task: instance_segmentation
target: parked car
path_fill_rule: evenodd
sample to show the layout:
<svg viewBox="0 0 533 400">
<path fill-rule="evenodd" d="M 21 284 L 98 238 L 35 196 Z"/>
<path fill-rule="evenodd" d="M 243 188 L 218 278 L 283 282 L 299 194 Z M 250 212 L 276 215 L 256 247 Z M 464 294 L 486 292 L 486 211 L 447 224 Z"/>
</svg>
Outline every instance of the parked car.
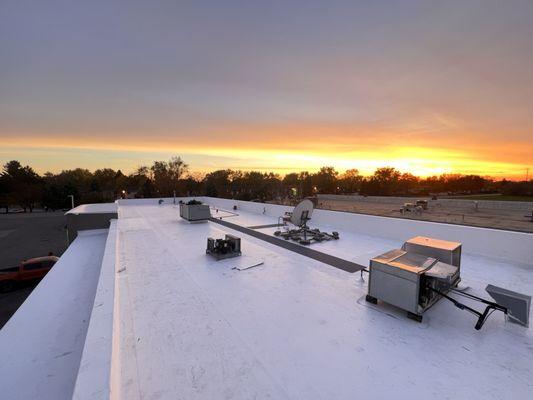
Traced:
<svg viewBox="0 0 533 400">
<path fill-rule="evenodd" d="M 34 258 L 21 262 L 19 266 L 0 270 L 0 292 L 5 292 L 13 289 L 18 284 L 24 282 L 42 279 L 59 259 L 57 256 L 45 256 L 43 257 Z"/>
</svg>

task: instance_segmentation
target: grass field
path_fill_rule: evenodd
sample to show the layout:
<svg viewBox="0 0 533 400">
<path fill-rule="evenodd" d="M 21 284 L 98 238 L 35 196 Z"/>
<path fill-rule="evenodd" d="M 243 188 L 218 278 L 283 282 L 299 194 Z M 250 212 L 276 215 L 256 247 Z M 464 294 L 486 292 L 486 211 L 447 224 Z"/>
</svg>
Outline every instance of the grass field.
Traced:
<svg viewBox="0 0 533 400">
<path fill-rule="evenodd" d="M 501 195 L 471 195 L 467 196 L 452 197 L 454 199 L 480 200 L 505 201 L 518 201 L 533 202 L 533 196 L 521 196 Z"/>
</svg>

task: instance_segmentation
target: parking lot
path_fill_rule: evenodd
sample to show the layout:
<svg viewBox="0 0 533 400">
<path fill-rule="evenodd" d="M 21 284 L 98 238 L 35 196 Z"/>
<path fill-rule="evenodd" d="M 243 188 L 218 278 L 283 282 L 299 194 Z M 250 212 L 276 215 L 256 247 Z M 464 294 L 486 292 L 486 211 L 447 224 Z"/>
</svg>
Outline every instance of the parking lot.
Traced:
<svg viewBox="0 0 533 400">
<path fill-rule="evenodd" d="M 44 256 L 51 252 L 59 257 L 67 247 L 67 241 L 65 225 L 66 220 L 63 212 L 34 212 L 36 213 L 0 214 L 0 269 L 16 266 L 23 260 L 35 257 Z M 20 287 L 11 292 L 0 294 L 0 329 L 24 301 L 37 283 Z"/>
</svg>

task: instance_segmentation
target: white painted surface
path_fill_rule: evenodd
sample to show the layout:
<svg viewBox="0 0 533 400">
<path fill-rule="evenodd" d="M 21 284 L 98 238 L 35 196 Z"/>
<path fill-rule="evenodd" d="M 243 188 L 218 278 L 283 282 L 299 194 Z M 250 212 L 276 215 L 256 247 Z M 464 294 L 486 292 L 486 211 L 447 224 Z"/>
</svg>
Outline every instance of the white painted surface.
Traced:
<svg viewBox="0 0 533 400">
<path fill-rule="evenodd" d="M 319 225 L 332 230 L 340 230 L 394 240 L 403 242 L 408 239 L 415 236 L 426 236 L 444 240 L 463 242 L 463 251 L 474 254 L 501 259 L 513 262 L 533 265 L 533 234 L 518 232 L 423 221 L 342 212 L 316 209 L 309 225 Z M 218 206 L 230 209 L 236 204 L 240 210 L 276 218 L 270 219 L 270 223 L 275 223 L 278 216 L 283 215 L 285 211 L 292 211 L 292 207 L 205 197 L 201 199 L 213 206 Z"/>
<path fill-rule="evenodd" d="M 91 214 L 112 213 L 116 213 L 119 206 L 115 203 L 97 203 L 95 204 L 86 204 L 80 205 L 66 212 L 66 214 Z"/>
<path fill-rule="evenodd" d="M 415 236 L 425 236 L 444 240 L 461 242 L 465 252 L 513 262 L 533 265 L 533 234 L 526 233 L 466 226 L 424 221 L 417 221 L 398 218 L 392 218 L 322 210 L 316 210 L 313 219 L 314 223 L 335 227 L 341 230 L 348 230 L 378 237 L 404 241 Z"/>
<path fill-rule="evenodd" d="M 494 314 L 480 332 L 473 330 L 474 318 L 442 300 L 426 313 L 422 325 L 411 321 L 396 309 L 387 306 L 371 307 L 363 300 L 368 287 L 358 277 L 212 223 L 190 224 L 181 221 L 173 206 L 130 206 L 120 207 L 117 259 L 122 271 L 117 277 L 118 309 L 120 315 L 119 348 L 113 368 L 116 398 L 129 399 L 217 399 L 280 398 L 303 399 L 378 399 L 395 398 L 418 399 L 525 399 L 531 396 L 533 385 L 533 335 L 531 330 L 506 323 L 502 315 Z M 482 295 L 485 284 L 490 282 L 525 293 L 533 293 L 533 275 L 529 265 L 483 257 L 466 252 L 462 265 L 463 280 L 474 293 Z M 320 249 L 367 263 L 369 256 L 399 246 L 400 240 L 364 234 L 347 222 L 340 230 L 342 240 L 320 244 Z M 205 255 L 206 237 L 222 237 L 227 232 L 242 237 L 242 253 L 265 260 L 265 264 L 246 271 L 231 270 L 230 263 L 218 263 Z M 240 204 L 239 224 L 256 225 L 259 216 L 246 212 L 244 208 L 268 207 L 259 219 L 273 221 L 267 214 L 279 212 L 270 205 Z M 216 203 L 230 210 L 231 200 Z"/>
<path fill-rule="evenodd" d="M 74 390 L 73 399 L 82 400 L 102 400 L 110 398 L 111 379 L 111 369 L 114 307 L 115 291 L 116 255 L 117 237 L 116 226 L 117 220 L 111 220 L 104 253 L 96 292 L 92 308 L 90 320 Z"/>
<path fill-rule="evenodd" d="M 77 374 L 90 316 L 100 269 L 107 234 L 107 230 L 79 232 L 80 234 L 14 315 L 0 331 L 0 398 L 12 400 L 49 399 L 58 400 L 71 399 Z"/>
</svg>

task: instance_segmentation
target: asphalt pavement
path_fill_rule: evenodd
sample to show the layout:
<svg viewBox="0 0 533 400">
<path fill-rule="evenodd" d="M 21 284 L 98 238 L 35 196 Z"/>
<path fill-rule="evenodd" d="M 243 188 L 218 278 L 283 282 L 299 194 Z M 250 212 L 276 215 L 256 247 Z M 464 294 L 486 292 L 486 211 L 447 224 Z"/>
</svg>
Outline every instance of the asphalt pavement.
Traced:
<svg viewBox="0 0 533 400">
<path fill-rule="evenodd" d="M 35 257 L 46 256 L 50 251 L 59 256 L 67 249 L 66 219 L 63 212 L 36 212 L 32 213 L 0 214 L 0 269 L 17 266 L 23 260 Z M 11 292 L 0 294 L 0 329 L 11 316 L 25 300 L 37 283 L 25 285 Z"/>
</svg>

